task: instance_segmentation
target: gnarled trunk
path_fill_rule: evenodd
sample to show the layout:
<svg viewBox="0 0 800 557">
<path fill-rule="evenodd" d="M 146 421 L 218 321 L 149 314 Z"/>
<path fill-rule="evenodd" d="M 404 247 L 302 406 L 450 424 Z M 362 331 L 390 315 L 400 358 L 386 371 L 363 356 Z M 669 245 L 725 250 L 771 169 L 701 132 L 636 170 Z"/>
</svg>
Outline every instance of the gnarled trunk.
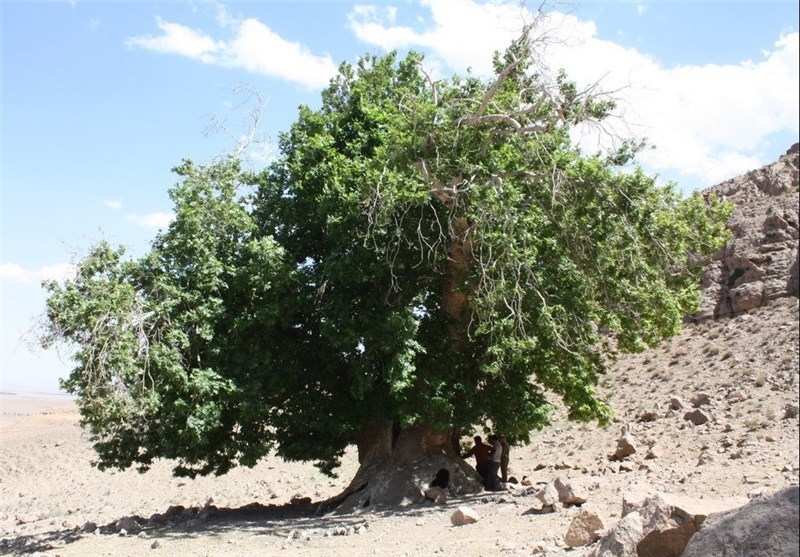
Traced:
<svg viewBox="0 0 800 557">
<path fill-rule="evenodd" d="M 461 459 L 454 449 L 452 432 L 441 434 L 423 425 L 417 425 L 395 432 L 392 422 L 373 422 L 365 427 L 357 439 L 358 455 L 360 466 L 355 476 L 343 493 L 322 503 L 317 513 L 334 511 L 345 513 L 366 509 L 401 507 L 423 502 L 424 493 L 441 469 L 448 470 L 449 480 L 446 491 L 452 496 L 478 492 L 482 489 L 480 478 L 472 467 Z"/>
</svg>

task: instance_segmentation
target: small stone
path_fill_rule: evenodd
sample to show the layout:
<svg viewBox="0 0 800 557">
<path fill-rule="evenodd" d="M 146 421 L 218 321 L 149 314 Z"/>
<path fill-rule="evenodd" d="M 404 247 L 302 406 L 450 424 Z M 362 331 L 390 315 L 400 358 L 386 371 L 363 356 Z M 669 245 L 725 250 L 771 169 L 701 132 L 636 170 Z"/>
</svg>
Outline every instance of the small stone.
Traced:
<svg viewBox="0 0 800 557">
<path fill-rule="evenodd" d="M 475 523 L 480 519 L 479 515 L 471 508 L 465 506 L 461 506 L 456 509 L 451 516 L 451 523 L 455 526 L 460 526 Z"/>
<path fill-rule="evenodd" d="M 151 549 L 157 549 L 161 547 L 161 543 L 157 540 L 156 540 L 150 545 Z"/>
<path fill-rule="evenodd" d="M 135 519 L 131 517 L 123 517 L 116 522 L 114 526 L 115 531 L 120 532 L 124 529 L 126 532 L 137 532 L 141 530 L 141 527 Z"/>
<path fill-rule="evenodd" d="M 675 411 L 679 411 L 687 407 L 684 401 L 678 397 L 671 397 L 669 404 L 669 409 Z"/>
<path fill-rule="evenodd" d="M 709 416 L 701 410 L 698 409 L 691 412 L 684 413 L 684 419 L 689 421 L 696 426 L 703 425 L 709 421 Z"/>
<path fill-rule="evenodd" d="M 696 393 L 690 400 L 691 404 L 696 408 L 706 405 L 710 403 L 710 396 L 705 393 Z"/>
</svg>

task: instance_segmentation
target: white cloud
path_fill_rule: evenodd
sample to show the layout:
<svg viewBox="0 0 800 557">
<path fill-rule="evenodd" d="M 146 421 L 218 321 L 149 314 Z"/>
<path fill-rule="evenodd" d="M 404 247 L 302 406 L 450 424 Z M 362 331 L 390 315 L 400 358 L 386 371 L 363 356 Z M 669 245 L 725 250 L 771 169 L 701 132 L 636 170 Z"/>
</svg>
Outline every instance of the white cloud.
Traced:
<svg viewBox="0 0 800 557">
<path fill-rule="evenodd" d="M 120 201 L 116 200 L 106 200 L 102 203 L 107 207 L 116 210 L 117 210 L 121 209 L 123 205 Z"/>
<path fill-rule="evenodd" d="M 142 215 L 138 214 L 128 214 L 125 219 L 145 228 L 155 230 L 166 228 L 174 219 L 174 214 L 167 212 L 156 212 Z"/>
<path fill-rule="evenodd" d="M 45 280 L 55 280 L 60 281 L 74 276 L 75 266 L 68 263 L 62 263 L 48 266 L 44 266 L 33 270 L 24 268 L 19 265 L 12 263 L 3 263 L 0 267 L 0 278 L 7 280 L 12 283 L 23 284 L 38 284 Z"/>
<path fill-rule="evenodd" d="M 127 38 L 126 45 L 159 52 L 177 54 L 206 63 L 242 69 L 252 72 L 282 79 L 312 88 L 324 87 L 336 73 L 338 67 L 328 55 L 320 56 L 313 54 L 301 43 L 284 39 L 258 20 L 253 18 L 240 20 L 231 17 L 223 7 L 218 9 L 217 20 L 221 28 L 234 30 L 234 36 L 226 40 L 215 40 L 203 32 L 179 24 L 156 20 L 162 34 L 155 36 L 150 35 Z"/>
<path fill-rule="evenodd" d="M 623 135 L 646 136 L 658 149 L 642 153 L 641 161 L 653 171 L 691 175 L 708 185 L 769 162 L 761 155 L 772 134 L 798 131 L 799 106 L 798 32 L 781 36 L 761 60 L 727 64 L 664 66 L 647 54 L 598 37 L 595 22 L 578 20 L 577 16 L 551 12 L 541 21 L 542 53 L 545 61 L 553 68 L 564 67 L 571 78 L 584 87 L 597 82 L 618 99 L 618 120 L 610 122 L 610 130 Z M 387 50 L 398 48 L 421 48 L 428 52 L 428 63 L 461 73 L 469 67 L 482 76 L 491 74 L 491 54 L 506 47 L 526 23 L 534 21 L 536 15 L 513 2 L 478 3 L 471 0 L 425 0 L 421 3 L 431 13 L 419 30 L 394 24 L 393 14 L 380 7 L 360 5 L 349 16 L 350 27 L 360 40 Z M 582 143 L 587 149 L 608 143 L 608 138 L 600 138 L 583 130 Z M 647 6 L 640 2 L 637 9 Z"/>
<path fill-rule="evenodd" d="M 215 41 L 201 32 L 179 24 L 167 22 L 157 17 L 157 25 L 162 32 L 158 37 L 150 35 L 139 37 L 132 37 L 126 40 L 126 45 L 166 53 L 173 53 L 211 63 L 224 47 L 223 43 Z"/>
</svg>

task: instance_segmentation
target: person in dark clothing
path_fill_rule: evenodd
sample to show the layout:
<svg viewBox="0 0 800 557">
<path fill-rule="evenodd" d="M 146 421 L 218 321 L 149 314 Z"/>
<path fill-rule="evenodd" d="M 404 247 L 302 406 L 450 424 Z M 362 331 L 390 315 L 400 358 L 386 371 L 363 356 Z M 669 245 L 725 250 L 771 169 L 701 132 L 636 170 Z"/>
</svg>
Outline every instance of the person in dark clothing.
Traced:
<svg viewBox="0 0 800 557">
<path fill-rule="evenodd" d="M 493 450 L 491 446 L 482 442 L 482 438 L 479 436 L 474 436 L 474 444 L 472 448 L 461 456 L 462 460 L 474 455 L 476 462 L 475 469 L 481 477 L 484 485 L 487 486 L 490 472 L 492 455 Z"/>
</svg>

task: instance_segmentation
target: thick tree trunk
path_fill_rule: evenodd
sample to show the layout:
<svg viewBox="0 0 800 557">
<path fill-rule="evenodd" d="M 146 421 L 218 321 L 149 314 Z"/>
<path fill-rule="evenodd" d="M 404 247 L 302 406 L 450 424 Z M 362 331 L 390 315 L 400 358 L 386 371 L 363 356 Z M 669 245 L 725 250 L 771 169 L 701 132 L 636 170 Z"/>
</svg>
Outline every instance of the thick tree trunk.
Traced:
<svg viewBox="0 0 800 557">
<path fill-rule="evenodd" d="M 480 478 L 472 467 L 461 459 L 454 449 L 452 433 L 440 434 L 427 427 L 420 425 L 401 430 L 396 436 L 391 422 L 374 422 L 365 427 L 357 439 L 360 466 L 353 480 L 343 493 L 321 504 L 317 513 L 334 511 L 344 513 L 385 508 L 403 507 L 425 501 L 424 493 L 442 468 L 449 472 L 449 481 L 446 491 L 452 496 L 479 492 L 482 488 Z"/>
<path fill-rule="evenodd" d="M 452 348 L 456 353 L 462 349 L 469 319 L 469 303 L 472 292 L 459 284 L 473 263 L 472 242 L 472 233 L 467 219 L 458 216 L 451 221 L 451 236 L 448 248 L 447 274 L 443 289 L 443 308 L 450 319 L 448 330 Z"/>
</svg>

